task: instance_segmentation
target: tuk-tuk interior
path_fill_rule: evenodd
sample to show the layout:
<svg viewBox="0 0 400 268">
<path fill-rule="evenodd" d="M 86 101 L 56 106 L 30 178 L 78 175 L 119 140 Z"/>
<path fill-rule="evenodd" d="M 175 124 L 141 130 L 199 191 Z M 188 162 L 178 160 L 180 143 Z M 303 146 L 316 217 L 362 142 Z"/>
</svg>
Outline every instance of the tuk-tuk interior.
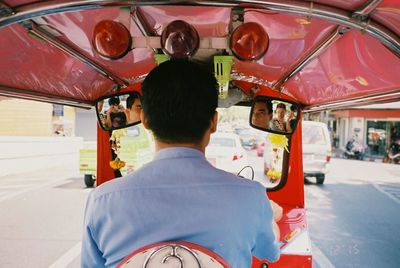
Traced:
<svg viewBox="0 0 400 268">
<path fill-rule="evenodd" d="M 320 0 L 316 1 L 74 1 L 52 1 L 9 0 L 0 2 L 0 96 L 27 99 L 91 109 L 99 100 L 123 93 L 141 92 L 141 84 L 147 73 L 161 62 L 176 57 L 185 57 L 203 64 L 214 70 L 220 87 L 220 107 L 237 106 L 251 106 L 255 98 L 263 96 L 296 104 L 303 113 L 373 103 L 383 103 L 400 99 L 400 15 L 400 2 L 396 0 L 372 1 L 361 0 L 343 1 Z M 267 190 L 268 197 L 284 207 L 284 217 L 279 223 L 282 241 L 288 235 L 296 234 L 296 239 L 282 248 L 282 258 L 273 267 L 311 266 L 312 257 L 304 203 L 304 182 L 302 165 L 301 130 L 301 112 L 294 133 L 286 133 L 289 144 L 283 163 L 280 183 Z M 97 135 L 97 185 L 116 177 L 115 171 L 108 164 L 113 158 L 109 133 L 98 126 Z M 176 48 L 167 41 L 170 33 L 187 34 L 185 43 L 178 43 Z M 261 267 L 262 261 L 254 259 L 252 267 Z"/>
</svg>

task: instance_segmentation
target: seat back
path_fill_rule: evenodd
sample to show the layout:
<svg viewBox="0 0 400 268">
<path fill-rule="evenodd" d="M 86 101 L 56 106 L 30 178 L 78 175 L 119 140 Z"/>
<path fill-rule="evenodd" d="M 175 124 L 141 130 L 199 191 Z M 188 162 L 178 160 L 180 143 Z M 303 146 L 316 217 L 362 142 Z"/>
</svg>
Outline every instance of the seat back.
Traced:
<svg viewBox="0 0 400 268">
<path fill-rule="evenodd" d="M 136 250 L 123 259 L 117 266 L 117 268 L 228 268 L 232 267 L 218 255 L 215 253 L 199 245 L 188 242 L 178 241 L 180 242 L 162 242 L 149 245 Z"/>
</svg>

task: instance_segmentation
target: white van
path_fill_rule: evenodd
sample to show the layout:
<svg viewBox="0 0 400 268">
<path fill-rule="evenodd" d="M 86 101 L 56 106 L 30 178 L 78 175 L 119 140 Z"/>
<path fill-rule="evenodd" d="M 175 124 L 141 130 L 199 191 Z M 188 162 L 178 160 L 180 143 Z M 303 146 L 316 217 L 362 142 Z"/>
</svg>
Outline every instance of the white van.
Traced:
<svg viewBox="0 0 400 268">
<path fill-rule="evenodd" d="M 325 123 L 312 121 L 303 121 L 302 128 L 303 131 L 302 136 L 303 158 L 303 167 L 304 177 L 316 177 L 317 184 L 323 184 L 325 179 L 325 175 L 328 171 L 329 163 L 331 158 L 332 150 L 330 134 L 327 126 Z"/>
</svg>

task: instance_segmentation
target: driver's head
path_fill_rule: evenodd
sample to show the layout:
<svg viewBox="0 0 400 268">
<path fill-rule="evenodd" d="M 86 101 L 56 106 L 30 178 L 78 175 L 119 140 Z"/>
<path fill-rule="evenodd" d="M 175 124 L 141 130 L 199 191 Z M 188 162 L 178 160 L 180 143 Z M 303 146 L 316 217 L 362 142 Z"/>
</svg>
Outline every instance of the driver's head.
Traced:
<svg viewBox="0 0 400 268">
<path fill-rule="evenodd" d="M 135 123 L 140 121 L 140 115 L 142 107 L 140 99 L 140 97 L 137 93 L 133 93 L 127 98 L 126 103 L 126 110 L 128 114 L 128 123 Z"/>
<path fill-rule="evenodd" d="M 195 63 L 184 60 L 171 60 L 161 64 L 152 70 L 147 76 L 143 83 L 142 88 L 143 95 L 142 100 L 142 104 L 144 115 L 146 119 L 148 127 L 152 130 L 156 138 L 165 143 L 196 143 L 202 140 L 203 136 L 210 125 L 215 113 L 218 101 L 217 81 L 212 73 Z"/>
<path fill-rule="evenodd" d="M 254 104 L 252 116 L 252 124 L 258 127 L 263 128 L 267 128 L 269 127 L 269 123 L 272 117 L 272 104 L 270 101 L 266 100 L 256 100 Z"/>
</svg>

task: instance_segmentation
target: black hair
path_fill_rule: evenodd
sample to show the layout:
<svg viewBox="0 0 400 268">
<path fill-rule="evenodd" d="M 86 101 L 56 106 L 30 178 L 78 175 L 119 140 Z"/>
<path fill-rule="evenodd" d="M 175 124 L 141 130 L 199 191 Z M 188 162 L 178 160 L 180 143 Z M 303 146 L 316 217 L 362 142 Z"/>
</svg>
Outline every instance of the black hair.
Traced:
<svg viewBox="0 0 400 268">
<path fill-rule="evenodd" d="M 218 97 L 217 82 L 213 74 L 198 64 L 185 60 L 170 60 L 161 64 L 149 73 L 143 83 L 142 88 L 142 107 L 148 121 L 149 127 L 157 138 L 166 143 L 172 143 L 176 142 L 181 143 L 196 143 L 200 141 L 208 128 L 216 110 L 218 102 Z"/>
<path fill-rule="evenodd" d="M 267 107 L 268 110 L 268 114 L 272 114 L 273 112 L 272 104 L 271 100 L 267 99 L 269 100 L 263 99 L 256 99 L 256 103 L 257 102 L 265 103 Z"/>
<path fill-rule="evenodd" d="M 282 103 L 278 103 L 277 105 L 277 109 L 280 108 L 284 108 L 282 109 L 286 110 L 286 105 Z"/>
<path fill-rule="evenodd" d="M 139 94 L 135 93 L 131 93 L 133 94 L 130 94 L 128 98 L 126 100 L 126 107 L 127 109 L 131 109 L 131 108 L 135 101 L 135 99 L 139 99 L 140 98 Z"/>
<path fill-rule="evenodd" d="M 111 98 L 110 98 L 108 102 L 110 106 L 113 105 L 119 105 L 120 103 L 120 101 L 118 97 L 113 97 Z"/>
<path fill-rule="evenodd" d="M 127 120 L 126 116 L 124 112 L 111 112 L 110 114 L 111 124 L 113 124 L 113 121 L 116 119 L 120 120 L 118 121 L 119 125 L 114 127 L 121 127 L 126 125 L 127 124 Z"/>
</svg>

